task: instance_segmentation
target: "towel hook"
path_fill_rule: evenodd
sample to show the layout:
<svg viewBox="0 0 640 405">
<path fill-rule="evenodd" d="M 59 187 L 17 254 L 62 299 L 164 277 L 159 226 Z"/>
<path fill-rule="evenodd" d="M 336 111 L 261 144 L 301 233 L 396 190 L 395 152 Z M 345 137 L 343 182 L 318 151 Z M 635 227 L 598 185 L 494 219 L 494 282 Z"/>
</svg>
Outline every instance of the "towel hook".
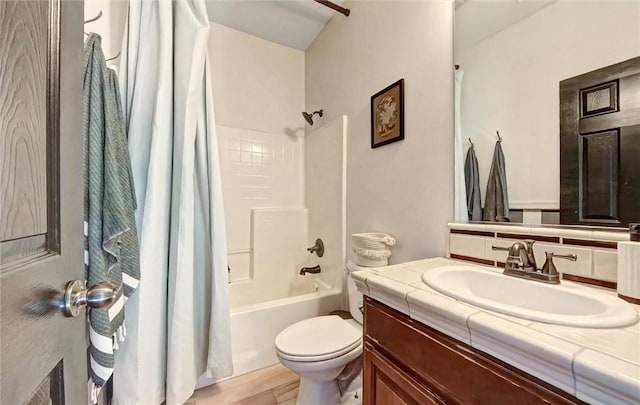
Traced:
<svg viewBox="0 0 640 405">
<path fill-rule="evenodd" d="M 110 58 L 106 59 L 105 58 L 105 62 L 111 61 L 116 59 L 120 57 L 121 56 L 121 52 L 119 52 L 114 56 Z"/>
<path fill-rule="evenodd" d="M 99 10 L 98 14 L 94 17 L 90 19 L 84 21 L 84 24 L 90 23 L 98 20 L 102 17 L 103 13 L 102 10 Z M 111 61 L 116 59 L 120 57 L 122 52 L 118 52 L 116 55 L 110 58 L 105 59 L 105 62 Z M 90 34 L 84 31 L 84 35 L 87 36 Z"/>
<path fill-rule="evenodd" d="M 473 141 L 472 143 L 470 136 L 468 139 L 468 140 L 472 148 L 473 147 L 474 147 Z"/>
<path fill-rule="evenodd" d="M 498 138 L 498 142 L 501 142 L 502 140 L 501 135 L 500 137 L 499 131 L 496 131 L 497 136 Z"/>
<path fill-rule="evenodd" d="M 94 17 L 90 19 L 84 21 L 84 24 L 87 24 L 98 20 L 102 17 L 103 13 L 102 10 L 99 10 L 98 14 Z"/>
</svg>

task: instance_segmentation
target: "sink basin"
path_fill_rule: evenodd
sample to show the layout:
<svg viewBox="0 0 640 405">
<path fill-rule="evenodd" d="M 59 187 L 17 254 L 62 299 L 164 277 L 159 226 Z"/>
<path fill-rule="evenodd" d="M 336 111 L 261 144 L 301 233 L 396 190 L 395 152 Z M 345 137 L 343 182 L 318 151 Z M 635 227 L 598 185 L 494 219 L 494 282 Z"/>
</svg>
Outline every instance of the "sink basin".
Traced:
<svg viewBox="0 0 640 405">
<path fill-rule="evenodd" d="M 503 275 L 501 272 L 488 270 L 478 266 L 459 266 L 440 267 L 422 272 L 422 279 L 428 286 L 448 296 L 475 306 L 518 317 L 546 323 L 588 328 L 611 328 L 631 325 L 638 321 L 638 312 L 635 307 L 616 297 L 593 289 L 570 283 L 552 285 Z"/>
</svg>

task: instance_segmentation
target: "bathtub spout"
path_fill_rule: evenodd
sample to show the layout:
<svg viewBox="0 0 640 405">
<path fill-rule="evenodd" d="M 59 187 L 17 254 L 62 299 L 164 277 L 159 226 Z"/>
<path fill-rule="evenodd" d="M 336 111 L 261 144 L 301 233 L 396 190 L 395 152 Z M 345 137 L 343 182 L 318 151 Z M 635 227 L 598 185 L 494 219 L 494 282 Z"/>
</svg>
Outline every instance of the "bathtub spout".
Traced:
<svg viewBox="0 0 640 405">
<path fill-rule="evenodd" d="M 299 275 L 306 275 L 307 273 L 316 274 L 320 273 L 321 272 L 321 268 L 320 265 L 317 265 L 313 267 L 305 267 L 301 268 Z"/>
</svg>

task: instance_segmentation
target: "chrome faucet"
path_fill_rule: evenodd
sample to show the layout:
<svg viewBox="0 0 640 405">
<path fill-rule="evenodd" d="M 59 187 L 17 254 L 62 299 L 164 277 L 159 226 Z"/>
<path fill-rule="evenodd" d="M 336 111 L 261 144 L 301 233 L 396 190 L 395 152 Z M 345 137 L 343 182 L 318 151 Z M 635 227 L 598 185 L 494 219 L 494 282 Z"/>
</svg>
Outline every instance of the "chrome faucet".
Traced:
<svg viewBox="0 0 640 405">
<path fill-rule="evenodd" d="M 492 246 L 492 250 L 504 250 L 509 252 L 505 264 L 505 269 L 519 270 L 524 271 L 530 271 L 535 272 L 537 269 L 537 265 L 533 249 L 534 240 L 525 240 L 523 241 L 515 242 L 512 246 L 508 248 L 496 246 Z"/>
<path fill-rule="evenodd" d="M 546 260 L 542 268 L 538 270 L 533 249 L 534 240 L 526 240 L 519 242 L 515 242 L 510 248 L 506 248 L 497 246 L 492 246 L 492 250 L 508 250 L 508 255 L 505 264 L 505 270 L 502 274 L 554 284 L 560 284 L 560 276 L 553 262 L 553 257 L 576 261 L 578 257 L 574 254 L 564 255 L 559 255 L 552 252 L 545 252 Z"/>
</svg>

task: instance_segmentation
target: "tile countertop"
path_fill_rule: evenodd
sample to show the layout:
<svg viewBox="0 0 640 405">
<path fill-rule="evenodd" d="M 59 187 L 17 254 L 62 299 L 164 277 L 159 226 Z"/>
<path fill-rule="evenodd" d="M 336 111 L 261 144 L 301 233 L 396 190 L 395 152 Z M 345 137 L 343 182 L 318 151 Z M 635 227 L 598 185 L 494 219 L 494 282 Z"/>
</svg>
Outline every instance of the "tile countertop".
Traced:
<svg viewBox="0 0 640 405">
<path fill-rule="evenodd" d="M 548 324 L 515 317 L 476 307 L 451 298 L 432 289 L 421 280 L 421 273 L 437 267 L 456 265 L 480 266 L 490 271 L 503 271 L 499 269 L 443 258 L 434 258 L 352 272 L 352 276 L 360 292 L 407 315 L 420 322 L 510 364 L 587 402 L 597 404 L 640 404 L 640 323 L 621 328 L 605 329 L 579 328 Z"/>
</svg>

